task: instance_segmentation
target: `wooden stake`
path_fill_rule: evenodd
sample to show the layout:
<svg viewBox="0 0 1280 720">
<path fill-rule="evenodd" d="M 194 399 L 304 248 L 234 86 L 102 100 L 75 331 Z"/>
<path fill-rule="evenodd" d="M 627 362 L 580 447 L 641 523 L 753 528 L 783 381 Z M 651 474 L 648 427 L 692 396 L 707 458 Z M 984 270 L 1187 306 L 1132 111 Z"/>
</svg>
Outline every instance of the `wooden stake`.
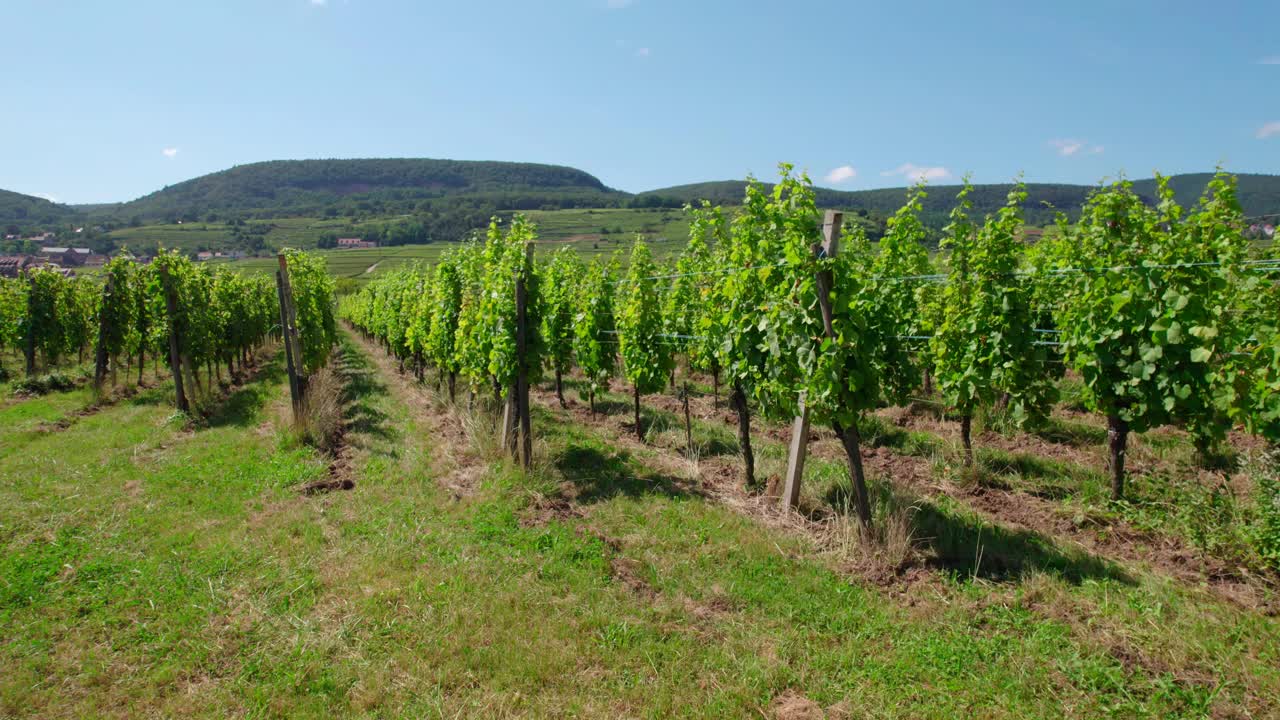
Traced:
<svg viewBox="0 0 1280 720">
<path fill-rule="evenodd" d="M 686 451 L 687 457 L 693 458 L 693 444 L 691 430 L 691 422 L 689 402 L 689 387 L 687 379 L 683 384 L 682 395 L 682 400 L 686 431 Z"/>
<path fill-rule="evenodd" d="M 171 282 L 167 267 L 162 264 L 160 270 L 162 285 L 165 293 L 167 314 L 169 327 L 169 362 L 175 385 L 177 410 L 189 413 L 190 407 L 185 390 L 180 351 L 180 330 L 177 325 L 178 311 L 176 294 Z"/>
<path fill-rule="evenodd" d="M 286 255 L 280 252 L 278 259 L 282 289 L 287 319 L 285 338 L 286 342 L 292 344 L 295 372 L 297 379 L 299 408 L 306 392 L 307 380 L 304 367 L 304 358 L 300 341 L 296 310 L 291 288 Z"/>
<path fill-rule="evenodd" d="M 29 287 L 27 313 L 28 321 L 27 325 L 26 342 L 24 348 L 26 377 L 34 376 L 36 367 L 35 360 L 37 341 L 35 330 L 36 326 L 35 319 L 35 302 L 37 295 L 34 275 L 28 274 Z"/>
<path fill-rule="evenodd" d="M 798 504 L 806 457 L 810 424 L 809 413 L 805 400 L 802 396 L 799 401 L 799 413 L 794 420 L 786 474 L 781 502 L 784 510 L 789 510 Z M 833 257 L 838 253 L 842 216 L 839 211 L 827 211 L 824 219 L 822 244 L 813 246 L 813 251 L 816 257 Z M 825 331 L 828 336 L 834 336 L 833 317 L 830 296 L 833 280 L 829 271 L 822 271 L 815 278 Z"/>
<path fill-rule="evenodd" d="M 108 301 L 112 294 L 114 276 L 109 274 L 106 281 L 100 306 L 99 331 L 95 356 L 95 371 L 94 382 L 95 390 L 100 393 L 106 376 L 108 361 L 108 355 L 105 343 L 107 335 L 110 331 L 108 317 L 106 310 Z"/>
<path fill-rule="evenodd" d="M 521 465 L 526 469 L 530 468 L 532 463 L 532 441 L 526 354 L 528 341 L 527 300 L 524 273 L 532 268 L 534 245 L 530 243 L 526 245 L 526 265 L 517 276 L 515 282 L 517 370 L 516 393 L 516 407 L 518 411 L 520 440 L 519 447 Z"/>
<path fill-rule="evenodd" d="M 287 371 L 288 375 L 292 407 L 295 423 L 300 422 L 301 418 L 301 392 L 292 344 L 289 340 L 288 325 L 288 312 L 284 284 L 282 280 L 283 272 L 277 271 L 276 275 L 278 296 L 280 309 L 280 320 L 285 349 Z"/>
</svg>

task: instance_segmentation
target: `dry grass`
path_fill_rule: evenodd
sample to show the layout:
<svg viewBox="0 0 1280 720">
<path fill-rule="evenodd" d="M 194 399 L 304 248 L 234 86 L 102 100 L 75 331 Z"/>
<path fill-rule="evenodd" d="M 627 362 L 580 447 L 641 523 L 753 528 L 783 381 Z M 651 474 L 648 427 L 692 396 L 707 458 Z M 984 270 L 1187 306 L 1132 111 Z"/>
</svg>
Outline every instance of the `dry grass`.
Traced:
<svg viewBox="0 0 1280 720">
<path fill-rule="evenodd" d="M 501 418 L 483 407 L 484 403 L 476 403 L 465 406 L 460 404 L 454 411 L 467 443 L 479 458 L 491 462 L 499 460 L 507 456 L 498 437 L 498 428 Z"/>
<path fill-rule="evenodd" d="M 890 570 L 898 570 L 909 566 L 918 556 L 914 519 L 915 507 L 896 498 L 880 499 L 873 510 L 874 520 L 871 529 L 864 529 L 858 519 L 850 497 L 846 496 L 829 516 L 819 521 L 820 526 L 817 530 L 818 544 L 842 562 L 861 564 L 872 563 Z"/>
<path fill-rule="evenodd" d="M 308 381 L 300 422 L 297 431 L 305 442 L 325 453 L 331 455 L 336 451 L 341 441 L 343 422 L 343 405 L 342 401 L 344 381 L 338 371 L 334 369 L 334 363 L 330 363 L 311 376 Z"/>
</svg>

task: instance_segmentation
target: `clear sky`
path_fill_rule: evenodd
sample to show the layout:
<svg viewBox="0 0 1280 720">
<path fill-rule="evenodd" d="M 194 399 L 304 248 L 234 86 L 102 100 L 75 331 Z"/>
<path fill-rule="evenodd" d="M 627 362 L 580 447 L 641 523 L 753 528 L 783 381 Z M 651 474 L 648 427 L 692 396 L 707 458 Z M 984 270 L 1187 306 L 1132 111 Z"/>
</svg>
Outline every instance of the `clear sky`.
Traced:
<svg viewBox="0 0 1280 720">
<path fill-rule="evenodd" d="M 423 157 L 535 161 L 577 166 L 628 192 L 697 181 L 771 175 L 778 160 L 796 163 L 822 185 L 850 189 L 901 185 L 920 173 L 940 182 L 970 173 L 977 182 L 1003 182 L 1024 171 L 1027 180 L 1092 183 L 1122 171 L 1131 176 L 1210 170 L 1217 162 L 1236 172 L 1280 173 L 1280 1 L 1227 1 L 925 2 L 662 0 L 1 0 L 0 27 L 6 28 L 0 72 L 0 188 L 75 202 L 123 201 L 207 172 L 259 160 L 334 157 Z"/>
</svg>

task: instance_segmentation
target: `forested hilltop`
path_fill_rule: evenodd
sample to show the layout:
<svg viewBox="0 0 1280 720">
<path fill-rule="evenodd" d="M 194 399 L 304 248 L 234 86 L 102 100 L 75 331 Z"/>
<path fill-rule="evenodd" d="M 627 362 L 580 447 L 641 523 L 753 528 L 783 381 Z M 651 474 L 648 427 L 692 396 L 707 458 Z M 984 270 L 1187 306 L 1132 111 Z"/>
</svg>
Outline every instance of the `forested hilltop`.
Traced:
<svg viewBox="0 0 1280 720">
<path fill-rule="evenodd" d="M 1027 197 L 1023 207 L 1028 224 L 1042 226 L 1052 223 L 1059 210 L 1074 219 L 1096 186 L 1044 183 L 1030 183 L 1026 185 Z M 642 203 L 651 206 L 674 206 L 705 199 L 717 204 L 735 205 L 741 202 L 746 185 L 745 181 L 718 181 L 676 186 L 644 192 L 636 196 Z M 872 217 L 886 218 L 905 204 L 907 188 L 900 188 L 848 191 L 816 188 L 817 199 L 820 206 L 863 212 Z M 1239 174 L 1239 198 L 1246 215 L 1252 216 L 1280 212 L 1280 175 Z M 961 187 L 957 185 L 929 186 L 928 196 L 923 202 L 921 219 L 927 227 L 938 229 L 946 224 L 948 214 Z M 975 214 L 980 216 L 996 212 L 1005 202 L 1011 184 L 980 184 L 973 186 L 970 196 Z M 1170 184 L 1180 205 L 1188 207 L 1195 203 L 1212 177 L 1212 173 L 1193 173 L 1170 176 Z M 1157 182 L 1153 179 L 1134 180 L 1134 192 L 1149 202 L 1154 202 Z"/>
<path fill-rule="evenodd" d="M 14 234 L 21 229 L 57 225 L 79 216 L 76 210 L 68 206 L 52 202 L 46 199 L 0 189 L 0 227 L 5 228 L 5 234 Z"/>
<path fill-rule="evenodd" d="M 553 215 L 564 230 L 559 237 L 595 241 L 606 236 L 639 232 L 651 237 L 663 237 L 684 204 L 705 199 L 731 208 L 742 202 L 743 181 L 709 182 L 671 187 L 634 194 L 610 188 L 593 175 L 571 167 L 530 163 L 425 159 L 350 159 L 346 160 L 280 160 L 243 165 L 184 181 L 129 202 L 78 206 L 59 205 L 40 198 L 0 190 L 0 225 L 7 235 L 27 236 L 50 230 L 63 237 L 83 226 L 76 241 L 104 253 L 123 245 L 143 250 L 165 247 L 256 252 L 279 246 L 331 247 L 337 237 L 355 236 L 395 245 L 456 241 L 485 226 L 490 218 L 527 210 Z M 843 191 L 817 187 L 815 196 L 822 207 L 843 210 L 875 240 L 884 232 L 886 219 L 906 201 L 906 188 Z M 1095 186 L 1029 183 L 1023 211 L 1030 226 L 1047 226 L 1060 211 L 1074 220 Z M 1239 198 L 1248 217 L 1280 212 L 1280 175 L 1240 174 Z M 933 241 L 945 224 L 959 185 L 930 186 L 919 217 Z M 995 213 L 1004 203 L 1010 184 L 975 185 L 970 196 L 977 217 Z M 1176 199 L 1186 207 L 1194 203 L 1212 176 L 1208 172 L 1171 176 Z M 1154 202 L 1155 180 L 1134 180 L 1134 190 L 1149 203 Z M 26 247 L 20 240 L 6 240 L 0 252 L 10 252 Z M 663 211 L 661 218 L 634 211 Z"/>
<path fill-rule="evenodd" d="M 208 221 L 298 216 L 319 217 L 420 214 L 432 225 L 432 236 L 455 236 L 486 221 L 496 210 L 612 206 L 627 196 L 611 189 L 589 174 L 570 167 L 527 163 L 417 159 L 355 159 L 351 160 L 287 160 L 248 164 L 189 180 L 111 208 L 99 208 L 94 215 L 131 223 L 144 222 Z"/>
</svg>

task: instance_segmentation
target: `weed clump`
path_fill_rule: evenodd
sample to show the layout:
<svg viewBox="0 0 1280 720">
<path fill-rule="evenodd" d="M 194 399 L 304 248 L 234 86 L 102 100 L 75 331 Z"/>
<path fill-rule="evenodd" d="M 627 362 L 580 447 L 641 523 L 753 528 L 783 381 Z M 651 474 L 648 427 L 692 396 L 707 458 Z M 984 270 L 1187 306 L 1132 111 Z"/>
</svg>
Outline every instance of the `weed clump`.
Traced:
<svg viewBox="0 0 1280 720">
<path fill-rule="evenodd" d="M 298 431 L 306 443 L 327 454 L 333 454 L 340 445 L 342 430 L 342 407 L 343 381 L 331 364 L 320 369 L 308 379 L 307 390 L 303 400 L 302 411 Z"/>
</svg>

